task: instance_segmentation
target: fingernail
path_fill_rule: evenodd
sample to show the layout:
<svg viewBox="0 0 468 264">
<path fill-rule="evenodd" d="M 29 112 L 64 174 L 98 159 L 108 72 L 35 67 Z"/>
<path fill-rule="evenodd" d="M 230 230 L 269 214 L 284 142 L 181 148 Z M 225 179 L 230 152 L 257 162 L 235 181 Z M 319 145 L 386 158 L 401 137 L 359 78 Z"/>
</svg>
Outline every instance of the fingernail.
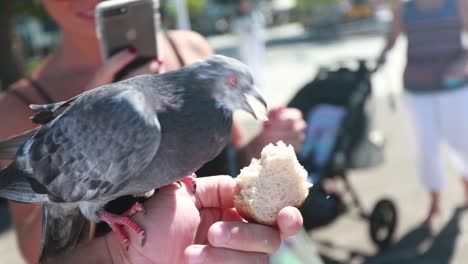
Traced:
<svg viewBox="0 0 468 264">
<path fill-rule="evenodd" d="M 137 49 L 134 47 L 132 47 L 128 49 L 129 53 L 134 54 L 138 53 L 137 52 Z"/>
<path fill-rule="evenodd" d="M 150 65 L 150 71 L 153 73 L 161 73 L 162 69 L 162 65 L 156 60 L 153 60 Z"/>
<path fill-rule="evenodd" d="M 286 226 L 288 229 L 292 229 L 297 227 L 298 226 L 300 221 L 297 218 L 294 214 L 288 214 Z"/>
<path fill-rule="evenodd" d="M 228 230 L 221 225 L 219 223 L 218 225 L 214 225 L 211 229 L 212 236 L 212 240 L 213 246 L 222 246 L 226 244 L 230 239 L 230 234 L 229 230 Z"/>
<path fill-rule="evenodd" d="M 187 259 L 187 263 L 190 264 L 200 264 L 205 263 L 206 256 L 204 251 L 203 250 L 204 247 L 201 245 L 193 245 L 188 248 L 186 253 Z"/>
</svg>

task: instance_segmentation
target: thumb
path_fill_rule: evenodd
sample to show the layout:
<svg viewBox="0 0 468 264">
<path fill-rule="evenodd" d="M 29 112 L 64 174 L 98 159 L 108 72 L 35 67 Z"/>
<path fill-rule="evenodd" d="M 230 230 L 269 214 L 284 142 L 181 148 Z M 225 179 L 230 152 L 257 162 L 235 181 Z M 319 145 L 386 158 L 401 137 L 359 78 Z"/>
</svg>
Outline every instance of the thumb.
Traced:
<svg viewBox="0 0 468 264">
<path fill-rule="evenodd" d="M 270 119 L 274 119 L 279 118 L 280 115 L 287 107 L 283 105 L 276 107 L 271 110 L 268 114 L 268 118 Z"/>
<path fill-rule="evenodd" d="M 102 86 L 108 84 L 112 82 L 116 73 L 118 72 L 131 62 L 136 56 L 136 52 L 135 49 L 128 49 L 119 52 L 111 57 L 98 69 L 93 78 L 87 86 L 85 90 L 87 90 Z"/>
<path fill-rule="evenodd" d="M 111 77 L 112 79 L 117 72 L 118 72 L 131 62 L 136 56 L 136 51 L 133 47 L 129 49 L 125 50 L 119 52 L 106 61 L 102 69 L 104 71 L 100 73 L 105 75 Z"/>
</svg>

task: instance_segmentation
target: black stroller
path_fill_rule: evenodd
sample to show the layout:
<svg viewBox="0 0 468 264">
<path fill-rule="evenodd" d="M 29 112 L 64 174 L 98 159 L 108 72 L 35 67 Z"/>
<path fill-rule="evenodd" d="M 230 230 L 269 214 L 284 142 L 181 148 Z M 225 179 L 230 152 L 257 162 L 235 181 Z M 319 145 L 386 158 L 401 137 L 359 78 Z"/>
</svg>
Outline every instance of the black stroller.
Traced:
<svg viewBox="0 0 468 264">
<path fill-rule="evenodd" d="M 371 87 L 370 76 L 376 70 L 371 70 L 365 61 L 359 59 L 357 69 L 342 66 L 335 70 L 321 69 L 314 80 L 304 86 L 293 98 L 289 105 L 301 110 L 308 124 L 307 136 L 299 157 L 301 163 L 309 173 L 309 178 L 315 184 L 311 189 L 308 197 L 300 209 L 304 219 L 304 228 L 308 230 L 327 225 L 344 213 L 352 206 L 357 209 L 359 216 L 370 222 L 370 237 L 381 250 L 391 243 L 397 225 L 397 213 L 393 202 L 388 199 L 379 200 L 373 210 L 369 213 L 365 211 L 347 177 L 347 169 L 358 168 L 368 168 L 380 164 L 383 160 L 382 147 L 374 143 L 369 136 L 370 127 L 366 104 L 371 94 Z M 352 198 L 347 203 L 341 194 L 327 192 L 326 182 L 331 180 L 343 182 L 346 192 Z"/>
</svg>

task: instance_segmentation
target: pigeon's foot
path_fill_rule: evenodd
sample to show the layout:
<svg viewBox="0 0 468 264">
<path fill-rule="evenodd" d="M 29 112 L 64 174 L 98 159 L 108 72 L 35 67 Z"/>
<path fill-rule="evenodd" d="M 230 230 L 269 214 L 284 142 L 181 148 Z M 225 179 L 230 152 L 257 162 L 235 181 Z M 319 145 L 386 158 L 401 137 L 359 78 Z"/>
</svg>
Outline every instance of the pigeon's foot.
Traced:
<svg viewBox="0 0 468 264">
<path fill-rule="evenodd" d="M 122 216 L 126 217 L 130 217 L 134 215 L 139 212 L 143 212 L 141 213 L 146 214 L 146 211 L 142 204 L 138 202 L 135 202 L 127 211 L 122 214 Z"/>
<path fill-rule="evenodd" d="M 121 241 L 123 246 L 125 250 L 128 250 L 129 242 L 129 238 L 127 234 L 123 228 L 125 226 L 132 230 L 139 235 L 140 245 L 143 246 L 145 242 L 146 236 L 145 231 L 136 223 L 132 220 L 126 216 L 122 216 L 109 213 L 110 212 L 103 211 L 100 216 L 100 219 L 108 224 L 117 235 Z M 131 210 L 135 212 L 139 212 L 136 210 L 132 210 L 135 206 L 134 204 L 126 213 Z"/>
<path fill-rule="evenodd" d="M 197 177 L 195 173 L 190 174 L 192 175 L 187 176 L 181 180 L 180 179 L 179 185 L 181 182 L 186 184 L 190 186 L 191 186 L 193 193 L 197 192 L 196 191 L 197 186 L 196 183 L 196 177 Z"/>
</svg>

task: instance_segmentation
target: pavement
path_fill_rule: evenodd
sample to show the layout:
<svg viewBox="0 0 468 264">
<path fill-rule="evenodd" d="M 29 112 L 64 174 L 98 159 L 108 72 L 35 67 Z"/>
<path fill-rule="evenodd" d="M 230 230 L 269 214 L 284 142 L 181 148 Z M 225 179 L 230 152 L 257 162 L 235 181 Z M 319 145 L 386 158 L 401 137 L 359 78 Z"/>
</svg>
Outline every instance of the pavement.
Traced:
<svg viewBox="0 0 468 264">
<path fill-rule="evenodd" d="M 372 111 L 376 129 L 382 131 L 386 137 L 385 162 L 380 166 L 367 170 L 351 171 L 349 179 L 356 190 L 366 211 L 370 211 L 378 200 L 385 197 L 393 200 L 398 208 L 398 225 L 393 245 L 385 251 L 379 252 L 368 235 L 369 223 L 359 218 L 352 209 L 330 225 L 308 233 L 326 263 L 394 263 L 439 264 L 450 263 L 461 264 L 468 263 L 468 213 L 458 208 L 463 199 L 460 181 L 444 155 L 443 158 L 447 165 L 448 177 L 448 185 L 443 197 L 443 214 L 440 222 L 433 232 L 418 228 L 425 214 L 429 201 L 427 195 L 421 186 L 416 165 L 411 125 L 404 103 L 404 95 L 401 91 L 401 77 L 404 61 L 405 40 L 401 39 L 392 53 L 385 67 L 375 74 L 373 78 L 374 95 L 372 102 Z M 376 35 L 364 35 L 347 37 L 335 42 L 313 42 L 304 34 L 304 30 L 296 23 L 268 31 L 267 53 L 265 67 L 267 80 L 262 90 L 268 102 L 273 106 L 287 103 L 302 85 L 313 78 L 320 66 L 351 62 L 357 58 L 374 59 L 383 45 L 383 37 Z M 0 263 L 22 263 L 17 250 L 13 232 L 10 228 L 0 234 Z M 209 38 L 210 43 L 218 53 L 236 56 L 235 37 L 230 35 Z M 258 130 L 259 125 L 246 117 L 242 119 L 252 135 Z M 389 106 L 389 95 L 396 97 L 396 111 Z"/>
</svg>

